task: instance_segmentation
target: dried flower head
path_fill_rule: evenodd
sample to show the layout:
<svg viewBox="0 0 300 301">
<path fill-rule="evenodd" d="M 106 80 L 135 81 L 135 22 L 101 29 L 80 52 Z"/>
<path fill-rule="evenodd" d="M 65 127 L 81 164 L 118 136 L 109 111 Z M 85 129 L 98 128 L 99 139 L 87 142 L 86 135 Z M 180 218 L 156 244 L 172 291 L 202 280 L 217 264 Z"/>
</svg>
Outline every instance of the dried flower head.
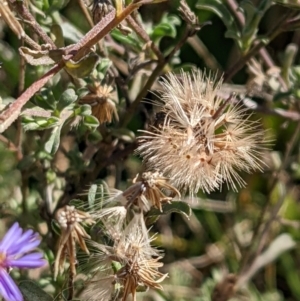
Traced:
<svg viewBox="0 0 300 301">
<path fill-rule="evenodd" d="M 113 236 L 113 246 L 108 246 L 94 242 L 92 242 L 90 266 L 92 261 L 99 271 L 90 282 L 87 283 L 87 288 L 84 292 L 82 297 L 85 299 L 92 297 L 98 300 L 109 300 L 114 296 L 122 293 L 122 301 L 126 300 L 131 293 L 134 301 L 135 300 L 137 288 L 140 286 L 147 288 L 163 289 L 159 283 L 163 281 L 167 276 L 167 274 L 162 274 L 157 269 L 163 265 L 160 261 L 162 255 L 155 249 L 150 244 L 153 238 L 149 237 L 142 214 L 136 214 L 130 222 L 122 231 L 122 235 L 115 241 Z"/>
<path fill-rule="evenodd" d="M 93 1 L 92 14 L 93 20 L 95 24 L 102 20 L 106 15 L 114 9 L 111 0 L 95 0 Z"/>
<path fill-rule="evenodd" d="M 250 116 L 246 114 L 246 110 L 237 104 L 233 103 L 232 99 L 224 100 L 217 95 L 223 81 L 217 81 L 215 77 L 207 76 L 200 71 L 194 71 L 190 74 L 182 72 L 180 78 L 171 73 L 162 82 L 163 91 L 161 97 L 163 104 L 157 103 L 165 115 L 165 119 L 162 125 L 152 131 L 144 131 L 144 135 L 140 139 L 140 145 L 137 150 L 143 157 L 147 165 L 153 169 L 160 170 L 163 174 L 171 179 L 175 186 L 185 190 L 189 189 L 191 194 L 196 193 L 201 189 L 208 193 L 219 188 L 224 181 L 234 190 L 238 189 L 236 183 L 240 186 L 246 184 L 237 171 L 250 172 L 255 169 L 261 170 L 263 163 L 259 156 L 263 148 L 265 132 L 260 129 L 260 124 L 250 120 Z"/>
<path fill-rule="evenodd" d="M 134 204 L 136 205 L 144 211 L 148 211 L 150 208 L 149 203 L 156 208 L 162 211 L 162 203 L 170 202 L 176 196 L 180 197 L 180 192 L 174 187 L 169 183 L 168 178 L 162 176 L 162 174 L 158 172 L 143 172 L 142 176 L 140 181 L 136 182 L 138 175 L 133 181 L 133 185 L 131 186 L 123 192 L 123 196 L 127 199 L 128 203 L 127 206 Z M 168 192 L 168 195 L 164 193 L 164 192 Z"/>
<path fill-rule="evenodd" d="M 180 2 L 179 11 L 183 20 L 189 25 L 190 32 L 190 36 L 192 36 L 198 32 L 201 28 L 198 18 L 196 15 L 190 8 L 185 0 L 181 0 Z"/>
<path fill-rule="evenodd" d="M 58 210 L 56 214 L 56 219 L 61 229 L 61 235 L 58 244 L 58 249 L 54 266 L 54 279 L 56 279 L 57 275 L 62 273 L 64 269 L 64 265 L 67 255 L 69 256 L 70 270 L 73 276 L 76 275 L 76 256 L 75 243 L 77 242 L 82 250 L 88 254 L 89 250 L 87 249 L 84 238 L 85 239 L 90 237 L 83 228 L 80 223 L 83 222 L 90 225 L 94 223 L 94 221 L 88 213 L 78 210 L 74 206 L 70 206 L 66 205 L 66 206 Z"/>
<path fill-rule="evenodd" d="M 79 102 L 91 105 L 92 110 L 92 114 L 98 119 L 100 124 L 112 121 L 113 114 L 116 120 L 118 120 L 118 116 L 115 103 L 113 100 L 113 87 L 107 84 L 102 85 L 98 82 L 96 82 L 92 85 L 88 86 L 90 92 L 86 95 L 81 98 Z"/>
</svg>

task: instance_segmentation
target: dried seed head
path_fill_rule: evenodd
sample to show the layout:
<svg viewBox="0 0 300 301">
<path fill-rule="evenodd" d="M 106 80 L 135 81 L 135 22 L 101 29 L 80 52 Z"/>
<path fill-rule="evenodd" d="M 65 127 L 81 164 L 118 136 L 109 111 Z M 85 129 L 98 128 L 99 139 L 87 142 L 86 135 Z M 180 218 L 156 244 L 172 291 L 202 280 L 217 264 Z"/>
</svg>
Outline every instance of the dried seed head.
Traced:
<svg viewBox="0 0 300 301">
<path fill-rule="evenodd" d="M 92 114 L 97 118 L 100 124 L 112 121 L 113 114 L 116 120 L 118 120 L 118 116 L 115 103 L 113 100 L 113 87 L 106 84 L 102 85 L 98 82 L 94 82 L 93 86 L 88 86 L 90 92 L 86 95 L 81 98 L 79 102 L 91 105 L 92 110 Z"/>
<path fill-rule="evenodd" d="M 160 273 L 157 269 L 163 265 L 163 263 L 157 261 L 161 258 L 156 258 L 154 259 L 146 259 L 138 261 L 132 262 L 130 261 L 121 269 L 116 274 L 119 279 L 121 279 L 124 288 L 123 299 L 121 300 L 127 300 L 128 296 L 132 293 L 132 299 L 136 301 L 136 290 L 139 285 L 151 288 L 158 289 L 162 290 L 163 289 L 160 283 L 169 275 Z"/>
<path fill-rule="evenodd" d="M 158 256 L 159 252 L 150 245 L 150 244 L 154 237 L 150 237 L 145 225 L 144 219 L 142 214 L 136 214 L 130 222 L 123 231 L 121 236 L 119 240 L 115 241 L 114 248 L 114 252 L 117 257 L 123 262 L 134 261 L 138 259 L 151 258 L 151 256 Z"/>
<path fill-rule="evenodd" d="M 256 169 L 261 170 L 264 163 L 259 157 L 263 149 L 265 131 L 261 129 L 259 123 L 250 120 L 250 116 L 246 114 L 246 110 L 233 103 L 232 99 L 224 100 L 217 95 L 223 81 L 217 81 L 215 77 L 207 76 L 199 71 L 194 71 L 190 74 L 182 72 L 180 78 L 171 73 L 166 79 L 162 81 L 163 91 L 161 97 L 163 104 L 159 103 L 161 110 L 165 115 L 164 123 L 152 131 L 144 131 L 144 135 L 140 139 L 140 145 L 137 150 L 143 157 L 146 163 L 150 168 L 158 170 L 171 179 L 173 184 L 183 190 L 189 190 L 191 194 L 197 193 L 200 188 L 208 193 L 216 189 L 220 189 L 222 183 L 226 182 L 228 186 L 235 190 L 237 189 L 236 183 L 240 186 L 246 184 L 237 171 L 251 172 Z"/>
<path fill-rule="evenodd" d="M 61 234 L 60 238 L 58 242 L 58 249 L 54 266 L 54 278 L 56 279 L 57 275 L 62 273 L 64 269 L 64 264 L 68 254 L 70 265 L 70 269 L 73 276 L 76 274 L 76 258 L 75 243 L 78 243 L 81 249 L 88 254 L 89 250 L 87 249 L 84 238 L 85 239 L 90 237 L 83 228 L 80 223 L 83 222 L 90 225 L 94 223 L 94 221 L 88 213 L 78 210 L 74 206 L 70 206 L 66 205 L 66 206 L 58 210 L 56 214 L 56 219 L 61 228 Z"/>
<path fill-rule="evenodd" d="M 92 292 L 95 298 L 97 295 L 97 300 L 109 300 L 111 296 L 118 294 L 117 289 L 117 285 L 122 286 L 123 294 L 122 300 L 126 300 L 131 293 L 134 301 L 137 287 L 140 286 L 149 287 L 157 289 L 162 289 L 160 284 L 167 276 L 167 274 L 162 274 L 157 269 L 164 264 L 158 261 L 161 259 L 161 253 L 150 245 L 153 238 L 149 238 L 149 234 L 146 228 L 144 219 L 142 214 L 136 214 L 130 222 L 122 231 L 119 239 L 115 240 L 112 247 L 107 246 L 95 242 L 91 242 L 91 253 L 89 261 L 89 265 L 95 265 L 89 269 L 93 272 L 102 266 L 98 274 L 96 274 L 92 281 L 88 282 L 86 291 L 83 297 L 91 296 Z M 106 299 L 104 299 L 104 296 L 110 296 Z"/>
<path fill-rule="evenodd" d="M 57 211 L 56 215 L 56 219 L 59 224 L 61 228 L 65 229 L 69 227 L 74 227 L 78 226 L 77 223 L 84 222 L 87 224 L 93 224 L 94 222 L 89 213 L 84 212 L 77 209 L 73 206 L 69 206 L 67 205 Z"/>
<path fill-rule="evenodd" d="M 102 272 L 97 275 L 94 279 L 86 283 L 85 286 L 86 288 L 81 295 L 81 300 L 87 300 L 107 301 L 112 300 L 113 294 L 114 296 L 115 286 L 115 279 L 116 277 L 112 274 L 108 275 Z"/>
<path fill-rule="evenodd" d="M 180 197 L 179 191 L 169 183 L 168 179 L 158 172 L 144 172 L 142 175 L 141 180 L 137 182 L 135 178 L 132 182 L 135 183 L 123 192 L 123 196 L 127 199 L 128 203 L 127 206 L 134 204 L 136 205 L 144 211 L 148 211 L 150 208 L 149 203 L 156 208 L 162 211 L 162 203 L 170 202 L 176 196 Z"/>
<path fill-rule="evenodd" d="M 102 20 L 102 18 L 106 16 L 109 12 L 111 12 L 114 8 L 112 4 L 111 0 L 94 0 L 93 3 L 92 12 L 93 20 L 95 24 Z"/>
<path fill-rule="evenodd" d="M 123 263 L 123 267 L 115 275 L 120 279 L 124 289 L 124 295 L 123 300 L 127 300 L 128 295 L 131 293 L 135 301 L 135 293 L 138 285 L 159 289 L 163 289 L 159 284 L 163 279 L 167 277 L 167 274 L 163 274 L 157 271 L 159 267 L 163 266 L 163 263 L 157 261 L 162 258 L 159 251 L 153 248 L 150 244 L 153 239 L 149 237 L 142 214 L 136 214 L 124 231 L 121 239 L 114 247 L 116 256 L 120 258 L 120 262 Z"/>
</svg>

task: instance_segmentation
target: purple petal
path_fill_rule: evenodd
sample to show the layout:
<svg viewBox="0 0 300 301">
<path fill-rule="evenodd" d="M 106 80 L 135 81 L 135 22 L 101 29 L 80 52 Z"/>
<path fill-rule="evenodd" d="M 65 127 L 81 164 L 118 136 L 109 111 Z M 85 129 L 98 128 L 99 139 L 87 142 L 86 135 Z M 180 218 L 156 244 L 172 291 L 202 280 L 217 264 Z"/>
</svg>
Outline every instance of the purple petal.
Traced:
<svg viewBox="0 0 300 301">
<path fill-rule="evenodd" d="M 39 239 L 37 234 L 35 234 L 30 240 L 21 242 L 22 243 L 17 242 L 16 245 L 12 245 L 8 251 L 8 252 L 10 255 L 27 253 L 28 252 L 34 249 L 40 244 L 41 240 Z"/>
<path fill-rule="evenodd" d="M 19 237 L 22 232 L 22 229 L 20 228 L 18 223 L 16 221 L 7 232 L 0 243 L 0 250 L 2 250 L 6 251 Z"/>
<path fill-rule="evenodd" d="M 34 232 L 30 229 L 26 231 L 25 231 L 15 243 L 10 247 L 9 251 L 10 253 L 14 253 L 16 248 L 17 250 L 18 248 L 18 246 L 23 245 L 21 244 L 26 243 L 31 240 L 31 236 L 33 236 Z"/>
<path fill-rule="evenodd" d="M 7 272 L 3 269 L 0 268 L 0 293 L 4 298 L 5 300 L 10 301 L 23 301 L 23 297 L 19 289 L 14 282 Z"/>
<path fill-rule="evenodd" d="M 46 264 L 46 261 L 42 259 L 43 255 L 42 253 L 36 252 L 37 253 L 28 254 L 20 258 L 16 259 L 12 259 L 8 258 L 6 261 L 7 266 L 11 267 L 26 268 L 35 268 L 43 266 Z"/>
</svg>

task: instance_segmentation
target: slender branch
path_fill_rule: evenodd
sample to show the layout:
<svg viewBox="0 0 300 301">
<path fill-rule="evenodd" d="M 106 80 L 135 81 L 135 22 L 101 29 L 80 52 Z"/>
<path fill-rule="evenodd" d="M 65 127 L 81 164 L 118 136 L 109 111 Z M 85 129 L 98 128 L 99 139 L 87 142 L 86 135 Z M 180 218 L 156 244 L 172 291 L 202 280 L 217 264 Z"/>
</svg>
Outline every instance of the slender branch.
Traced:
<svg viewBox="0 0 300 301">
<path fill-rule="evenodd" d="M 298 123 L 293 135 L 289 143 L 287 144 L 287 148 L 281 165 L 274 176 L 272 182 L 270 186 L 269 193 L 267 201 L 262 210 L 258 219 L 258 221 L 254 230 L 252 241 L 259 243 L 259 247 L 253 252 L 253 248 L 252 247 L 248 253 L 243 257 L 244 259 L 241 265 L 240 272 L 239 274 L 241 275 L 245 272 L 248 262 L 250 258 L 255 258 L 261 250 L 262 250 L 263 246 L 260 242 L 266 234 L 270 226 L 270 221 L 265 225 L 264 229 L 260 232 L 261 225 L 262 225 L 266 215 L 269 212 L 271 199 L 271 195 L 279 180 L 279 177 L 282 171 L 286 168 L 292 151 L 296 144 L 298 137 L 299 139 L 300 127 L 300 123 Z M 272 213 L 272 217 L 271 221 L 275 220 L 276 216 L 280 210 L 282 202 L 283 202 L 284 198 L 280 198 L 273 208 Z"/>
<path fill-rule="evenodd" d="M 6 144 L 7 148 L 13 152 L 18 152 L 18 147 L 11 141 L 7 139 L 7 138 L 2 135 L 0 135 L 0 141 L 5 144 Z"/>
<path fill-rule="evenodd" d="M 128 24 L 145 43 L 150 43 L 151 48 L 157 57 L 159 61 L 163 61 L 164 59 L 163 55 L 160 50 L 159 50 L 155 44 L 150 38 L 146 31 L 145 31 L 143 27 L 142 27 L 135 21 L 133 17 L 129 16 L 128 16 L 127 20 Z"/>
<path fill-rule="evenodd" d="M 245 24 L 245 20 L 244 16 L 238 9 L 238 5 L 235 0 L 226 0 L 228 6 L 231 11 L 236 18 L 240 26 L 243 27 Z M 274 62 L 265 47 L 262 47 L 258 52 L 261 58 L 265 64 L 268 68 L 271 68 L 275 66 Z M 286 83 L 285 82 L 281 76 L 280 75 L 279 80 L 282 86 L 286 89 L 287 89 Z"/>
<path fill-rule="evenodd" d="M 281 33 L 286 30 L 287 21 L 289 17 L 290 17 L 295 13 L 292 11 L 288 11 L 276 24 L 270 31 L 266 36 L 267 38 L 259 42 L 255 42 L 253 48 L 248 51 L 245 55 L 225 72 L 224 81 L 229 81 L 248 61 L 252 57 L 259 52 L 262 58 L 269 67 L 274 66 L 274 64 L 272 60 L 268 54 L 266 50 L 263 50 L 265 45 L 267 44 L 277 36 Z M 244 20 L 237 11 L 237 3 L 233 0 L 227 0 L 227 3 L 236 17 L 242 27 L 244 24 Z"/>
<path fill-rule="evenodd" d="M 21 95 L 24 90 L 25 86 L 25 80 L 26 64 L 25 60 L 23 56 L 21 56 L 20 59 L 20 68 L 19 77 L 18 92 L 18 96 Z M 22 158 L 22 138 L 23 134 L 22 129 L 21 119 L 22 118 L 18 117 L 17 122 L 16 142 L 16 144 L 18 148 L 18 157 L 21 158 Z M 24 40 L 22 37 L 21 42 L 21 46 L 24 46 Z"/>
<path fill-rule="evenodd" d="M 16 120 L 20 113 L 22 108 L 34 94 L 40 90 L 48 81 L 50 79 L 59 71 L 64 67 L 64 63 L 61 62 L 57 64 L 38 80 L 35 82 L 28 88 L 12 103 L 7 106 L 0 114 L 0 133 L 4 131 Z"/>
<path fill-rule="evenodd" d="M 245 25 L 245 19 L 243 14 L 238 9 L 238 5 L 235 0 L 226 0 L 227 5 L 237 20 L 241 28 Z M 268 68 L 272 67 L 275 65 L 272 59 L 267 50 L 264 47 L 259 50 L 259 54 L 265 63 Z"/>
<path fill-rule="evenodd" d="M 138 3 L 132 3 L 125 8 L 117 17 L 115 12 L 117 11 L 113 10 L 108 14 L 89 31 L 76 45 L 69 50 L 67 54 L 69 54 L 65 58 L 65 60 L 71 59 L 75 61 L 79 61 L 83 57 L 84 57 L 91 47 L 94 45 L 120 23 L 136 9 L 144 3 L 142 2 Z"/>
<path fill-rule="evenodd" d="M 157 78 L 161 73 L 163 69 L 166 65 L 181 47 L 185 44 L 186 40 L 190 37 L 190 29 L 188 25 L 187 25 L 185 29 L 185 31 L 182 37 L 175 46 L 172 50 L 167 57 L 165 57 L 164 61 L 159 61 L 156 67 L 148 79 L 145 85 L 139 93 L 136 98 L 132 103 L 130 107 L 126 110 L 126 114 L 123 116 L 123 120 L 121 122 L 121 127 L 125 127 L 130 121 L 137 109 L 139 105 L 142 100 L 147 94 L 150 89 Z"/>
<path fill-rule="evenodd" d="M 51 78 L 64 67 L 65 61 L 70 60 L 78 61 L 89 52 L 91 47 L 101 39 L 128 16 L 130 14 L 141 5 L 148 2 L 146 1 L 148 0 L 137 3 L 133 2 L 123 10 L 121 14 L 117 17 L 115 17 L 115 11 L 111 12 L 92 28 L 78 43 L 73 46 L 66 48 L 66 54 L 63 60 L 58 63 L 43 76 L 29 87 L 23 94 L 0 113 L 0 133 L 4 131 L 16 120 L 20 113 L 22 108 L 36 92 L 38 92 L 47 82 Z"/>
<path fill-rule="evenodd" d="M 196 34 L 195 36 L 191 37 L 187 40 L 187 43 L 192 47 L 199 57 L 203 59 L 205 63 L 209 68 L 213 70 L 217 70 L 222 71 L 222 67 L 213 55 L 209 51 L 208 49 L 202 41 Z"/>
<path fill-rule="evenodd" d="M 85 17 L 91 28 L 94 27 L 94 23 L 90 14 L 83 0 L 78 0 L 78 3 Z"/>
<path fill-rule="evenodd" d="M 56 49 L 57 48 L 53 41 L 51 39 L 44 31 L 39 24 L 38 24 L 25 5 L 23 1 L 9 0 L 12 5 L 18 14 L 26 21 L 27 21 L 29 26 L 31 26 L 35 33 L 46 43 L 51 45 L 52 49 Z"/>
<path fill-rule="evenodd" d="M 0 15 L 1 17 L 13 32 L 17 35 L 19 39 L 23 38 L 26 43 L 36 50 L 40 50 L 42 48 L 26 34 L 22 26 L 11 11 L 9 7 L 6 2 L 0 2 Z"/>
<path fill-rule="evenodd" d="M 97 152 L 97 156 L 95 159 L 96 165 L 92 172 L 86 175 L 82 180 L 74 193 L 70 195 L 69 191 L 65 191 L 64 195 L 60 199 L 54 212 L 60 208 L 68 204 L 70 200 L 76 197 L 80 194 L 82 195 L 86 192 L 86 188 L 98 177 L 100 171 L 104 168 L 112 164 L 114 164 L 118 161 L 124 160 L 128 155 L 132 154 L 133 150 L 137 148 L 137 143 L 133 142 L 125 147 L 126 148 L 116 150 L 115 144 L 106 145 L 101 144 L 101 152 Z"/>
</svg>

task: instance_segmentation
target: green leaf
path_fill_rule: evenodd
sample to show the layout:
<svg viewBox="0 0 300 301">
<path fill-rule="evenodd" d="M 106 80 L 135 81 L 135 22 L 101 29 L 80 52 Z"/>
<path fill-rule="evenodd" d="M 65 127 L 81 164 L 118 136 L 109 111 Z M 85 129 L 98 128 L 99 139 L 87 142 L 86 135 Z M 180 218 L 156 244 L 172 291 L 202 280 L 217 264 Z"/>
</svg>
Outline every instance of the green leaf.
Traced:
<svg viewBox="0 0 300 301">
<path fill-rule="evenodd" d="M 65 62 L 66 67 L 65 68 L 66 71 L 72 76 L 76 78 L 82 78 L 87 76 L 92 72 L 99 60 L 99 56 L 98 55 L 94 53 L 90 53 L 90 54 L 81 59 L 80 61 L 76 62 L 70 60 Z"/>
<path fill-rule="evenodd" d="M 36 284 L 32 281 L 23 281 L 19 283 L 19 288 L 22 293 L 24 297 L 24 301 L 52 301 L 53 299 L 50 295 L 46 293 Z"/>
<path fill-rule="evenodd" d="M 273 0 L 276 4 L 281 5 L 294 9 L 299 9 L 300 11 L 300 4 L 299 0 Z"/>
<path fill-rule="evenodd" d="M 74 113 L 75 115 L 86 116 L 90 116 L 92 112 L 91 109 L 90 105 L 86 104 L 82 105 L 79 105 L 81 106 L 77 107 Z"/>
<path fill-rule="evenodd" d="M 126 35 L 126 36 L 116 29 L 114 29 L 111 33 L 112 37 L 121 44 L 124 45 L 130 46 L 133 50 L 137 51 L 141 51 L 142 49 L 143 43 L 140 41 L 138 39 L 134 34 L 130 34 Z"/>
<path fill-rule="evenodd" d="M 60 142 L 60 136 L 62 125 L 60 125 L 56 127 L 52 130 L 49 140 L 45 143 L 45 149 L 48 153 L 53 154 L 55 154 L 59 146 Z"/>
<path fill-rule="evenodd" d="M 249 0 L 243 0 L 240 5 L 240 10 L 244 13 L 245 19 L 245 24 L 242 31 L 241 39 L 242 45 L 242 49 L 243 51 L 247 51 L 251 46 L 253 41 L 255 40 L 257 31 L 258 31 L 258 27 L 261 20 L 267 10 L 271 5 L 271 1 L 267 0 L 260 1 L 259 5 L 257 7 Z"/>
<path fill-rule="evenodd" d="M 231 36 L 238 36 L 239 30 L 234 18 L 231 13 L 227 8 L 223 1 L 219 0 L 198 0 L 200 1 L 196 4 L 196 8 L 201 9 L 207 10 L 212 12 L 219 16 L 225 25 L 228 31 L 232 32 Z M 233 35 L 233 33 L 237 33 L 235 34 Z"/>
<path fill-rule="evenodd" d="M 189 205 L 185 202 L 181 201 L 174 201 L 170 203 L 166 203 L 162 205 L 162 212 L 159 211 L 159 209 L 153 207 L 150 210 L 146 215 L 146 221 L 147 225 L 151 225 L 152 224 L 162 215 L 173 213 L 179 213 L 188 218 L 191 214 L 191 209 Z"/>
<path fill-rule="evenodd" d="M 88 135 L 88 140 L 93 143 L 97 143 L 103 140 L 103 138 L 100 132 L 98 131 L 92 131 L 94 132 L 90 132 Z"/>
<path fill-rule="evenodd" d="M 68 20 L 64 20 L 60 25 L 62 29 L 64 38 L 70 42 L 73 43 L 77 43 L 83 36 L 82 32 L 77 29 L 72 23 L 68 22 Z M 58 23 L 61 20 L 57 20 Z"/>
<path fill-rule="evenodd" d="M 102 58 L 99 64 L 98 64 L 96 69 L 97 73 L 99 79 L 102 80 L 104 79 L 106 74 L 108 70 L 112 65 L 112 61 L 108 58 Z"/>
<path fill-rule="evenodd" d="M 57 117 L 52 117 L 48 118 L 44 117 L 36 117 L 24 116 L 22 119 L 22 124 L 24 128 L 25 131 L 32 130 L 42 130 L 52 128 L 58 124 L 59 120 Z"/>
<path fill-rule="evenodd" d="M 73 206 L 77 208 L 81 208 L 85 207 L 85 204 L 83 200 L 77 199 L 72 199 L 69 204 L 71 206 Z"/>
<path fill-rule="evenodd" d="M 99 126 L 99 122 L 97 118 L 93 116 L 89 115 L 91 116 L 85 116 L 83 117 L 83 121 L 84 125 L 85 125 L 90 128 L 97 128 Z"/>
<path fill-rule="evenodd" d="M 57 221 L 53 219 L 51 221 L 51 229 L 52 229 L 54 233 L 56 233 L 57 236 L 60 236 L 61 232 L 60 227 Z"/>
<path fill-rule="evenodd" d="M 69 0 L 49 0 L 49 9 L 50 11 L 54 11 L 59 10 L 66 6 L 69 2 Z"/>
<path fill-rule="evenodd" d="M 156 26 L 155 26 L 153 30 L 150 34 L 151 39 L 155 41 L 159 41 L 162 38 L 167 36 L 170 37 L 175 38 L 177 34 L 176 26 L 180 25 L 181 23 L 180 19 L 177 16 L 165 14 L 162 18 L 161 22 Z"/>
<path fill-rule="evenodd" d="M 61 48 L 65 46 L 64 40 L 63 33 L 61 26 L 57 24 L 53 24 L 51 27 L 51 32 L 50 36 L 51 38 L 54 42 L 57 47 L 57 48 Z"/>
<path fill-rule="evenodd" d="M 61 111 L 65 108 L 69 106 L 70 104 L 74 103 L 77 99 L 77 95 L 76 95 L 74 90 L 72 89 L 68 89 L 66 90 L 65 90 L 59 99 L 57 106 L 57 110 Z"/>
<path fill-rule="evenodd" d="M 40 91 L 40 92 L 36 94 L 32 101 L 37 107 L 40 107 L 46 110 L 55 110 L 56 108 L 56 102 L 57 102 L 51 90 L 44 88 Z"/>
<path fill-rule="evenodd" d="M 125 128 L 121 128 L 115 129 L 112 128 L 111 130 L 111 134 L 116 137 L 123 140 L 123 141 L 128 142 L 133 142 L 135 140 L 135 136 L 134 132 L 131 131 Z"/>
<path fill-rule="evenodd" d="M 286 253 L 281 256 L 280 261 L 285 276 L 285 280 L 288 286 L 295 298 L 295 300 L 299 299 L 300 293 L 300 285 L 299 287 L 300 280 L 299 271 L 296 265 L 295 264 L 295 260 L 291 254 L 287 253 Z"/>
</svg>

